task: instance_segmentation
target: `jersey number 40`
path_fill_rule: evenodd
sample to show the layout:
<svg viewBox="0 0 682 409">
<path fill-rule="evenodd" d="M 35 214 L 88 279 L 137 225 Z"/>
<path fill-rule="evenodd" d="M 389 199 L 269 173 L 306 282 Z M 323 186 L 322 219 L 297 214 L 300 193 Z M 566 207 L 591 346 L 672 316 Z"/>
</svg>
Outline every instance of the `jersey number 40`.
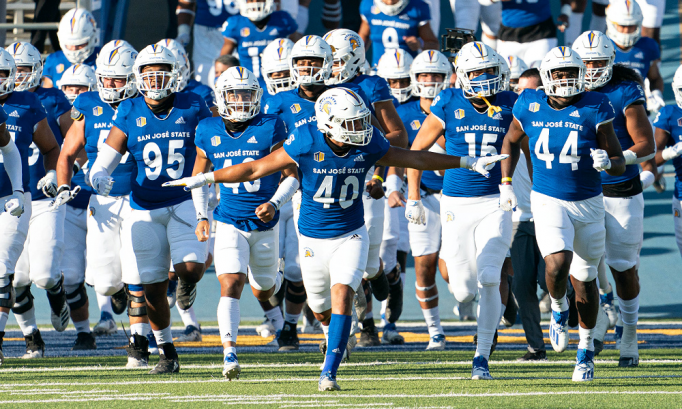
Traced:
<svg viewBox="0 0 682 409">
<path fill-rule="evenodd" d="M 332 197 L 334 182 L 334 176 L 325 176 L 319 188 L 315 194 L 313 200 L 320 203 L 323 203 L 323 208 L 328 208 L 337 200 L 341 208 L 345 209 L 351 206 L 358 197 L 359 193 L 360 184 L 356 176 L 347 176 L 341 189 L 340 194 L 338 199 Z M 347 200 L 349 187 L 352 191 L 352 198 Z"/>
</svg>

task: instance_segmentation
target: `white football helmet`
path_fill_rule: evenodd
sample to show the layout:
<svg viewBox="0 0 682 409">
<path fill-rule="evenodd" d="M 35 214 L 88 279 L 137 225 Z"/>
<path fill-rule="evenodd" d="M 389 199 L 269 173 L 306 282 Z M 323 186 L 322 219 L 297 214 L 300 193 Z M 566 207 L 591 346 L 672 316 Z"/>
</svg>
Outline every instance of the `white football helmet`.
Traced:
<svg viewBox="0 0 682 409">
<path fill-rule="evenodd" d="M 502 83 L 501 90 L 506 91 L 510 91 L 511 81 L 511 70 L 507 61 L 505 58 L 498 54 L 497 59 L 499 60 L 500 74 L 502 79 Z"/>
<path fill-rule="evenodd" d="M 97 80 L 98 92 L 103 102 L 110 103 L 116 103 L 136 95 L 137 91 L 135 76 L 133 72 L 133 67 L 138 54 L 136 50 L 126 42 L 121 40 L 113 40 L 104 45 L 97 57 L 95 75 Z M 108 88 L 104 86 L 104 78 L 126 79 L 126 83 L 121 87 Z"/>
<path fill-rule="evenodd" d="M 79 64 L 86 60 L 94 51 L 95 47 L 99 44 L 99 31 L 94 18 L 90 12 L 84 9 L 75 8 L 68 11 L 60 21 L 57 35 L 59 40 L 59 44 L 67 60 L 73 64 Z M 68 47 L 80 46 L 85 45 L 83 48 L 76 50 L 69 50 Z"/>
<path fill-rule="evenodd" d="M 373 131 L 371 123 L 371 113 L 360 96 L 347 88 L 337 87 L 326 91 L 320 95 L 315 104 L 317 126 L 319 130 L 335 141 L 351 145 L 365 146 L 370 142 Z"/>
<path fill-rule="evenodd" d="M 365 51 L 364 42 L 356 32 L 348 29 L 336 29 L 327 33 L 323 38 L 330 46 L 332 50 L 334 63 L 338 62 L 339 66 L 333 68 L 333 72 L 331 77 L 326 82 L 327 85 L 333 85 L 347 82 L 356 76 L 364 64 L 365 60 Z M 334 72 L 338 72 L 337 76 L 333 75 Z"/>
<path fill-rule="evenodd" d="M 155 44 L 164 46 L 172 52 L 176 58 L 179 72 L 177 89 L 174 92 L 180 92 L 186 87 L 191 78 L 191 71 L 190 62 L 187 56 L 186 50 L 184 48 L 179 42 L 173 39 L 162 39 Z"/>
<path fill-rule="evenodd" d="M 447 88 L 452 71 L 452 66 L 445 55 L 435 50 L 426 50 L 415 57 L 410 68 L 410 75 L 412 90 L 412 94 L 417 97 L 430 98 L 435 98 L 442 89 Z M 443 74 L 443 82 L 422 82 L 418 81 L 418 76 L 423 73 Z"/>
<path fill-rule="evenodd" d="M 290 70 L 295 86 L 317 84 L 324 84 L 331 76 L 333 64 L 333 53 L 331 48 L 321 37 L 313 35 L 307 35 L 296 42 L 292 48 L 290 62 Z M 297 66 L 295 62 L 299 59 L 310 59 L 313 58 L 323 59 L 322 67 L 302 66 Z M 307 73 L 302 72 L 304 69 Z"/>
<path fill-rule="evenodd" d="M 177 87 L 178 78 L 179 74 L 177 61 L 174 54 L 168 49 L 161 45 L 156 44 L 152 44 L 143 49 L 138 55 L 133 66 L 133 72 L 135 76 L 137 88 L 144 96 L 154 100 L 159 100 L 167 97 L 174 92 Z M 142 72 L 143 68 L 150 65 L 168 65 L 171 69 L 167 71 L 154 71 Z"/>
<path fill-rule="evenodd" d="M 573 44 L 572 49 L 579 55 L 583 62 L 590 61 L 606 61 L 606 66 L 601 68 L 586 68 L 586 74 L 585 81 L 587 89 L 596 89 L 603 86 L 610 81 L 613 71 L 613 65 L 615 60 L 616 52 L 612 42 L 606 35 L 598 31 L 587 31 L 580 35 Z"/>
<path fill-rule="evenodd" d="M 643 19 L 643 15 L 639 4 L 634 0 L 612 0 L 606 10 L 606 19 L 607 29 L 606 34 L 620 46 L 625 47 L 631 47 L 638 41 L 641 36 L 641 32 Z M 622 33 L 617 30 L 616 25 L 623 26 L 636 26 L 636 30 L 632 33 Z"/>
<path fill-rule="evenodd" d="M 502 71 L 500 67 L 504 60 L 490 47 L 480 42 L 471 42 L 464 45 L 459 52 L 457 56 L 456 63 L 457 80 L 464 92 L 465 97 L 469 98 L 493 96 L 503 88 L 503 82 Z M 469 73 L 477 71 L 489 69 L 494 68 L 494 74 L 485 73 L 481 74 L 474 78 L 469 79 Z"/>
<path fill-rule="evenodd" d="M 518 57 L 514 55 L 510 55 L 505 59 L 508 65 L 510 70 L 510 89 L 516 93 L 518 80 L 523 73 L 524 72 L 529 69 L 528 65 L 524 61 Z"/>
<path fill-rule="evenodd" d="M 71 103 L 73 103 L 78 95 L 79 94 L 72 94 L 66 93 L 63 87 L 76 85 L 79 86 L 87 86 L 89 91 L 93 91 L 97 89 L 97 80 L 94 69 L 89 66 L 81 64 L 71 66 L 65 70 L 61 78 L 57 83 L 57 87 L 63 91 Z"/>
<path fill-rule="evenodd" d="M 407 51 L 400 49 L 388 49 L 381 57 L 377 66 L 377 75 L 387 80 L 392 79 L 401 79 L 408 78 L 411 82 L 410 73 L 410 69 L 413 62 L 413 57 Z M 410 85 L 404 88 L 390 88 L 391 94 L 401 103 L 406 102 L 412 95 L 412 86 L 410 81 Z"/>
<path fill-rule="evenodd" d="M 7 76 L 3 77 L 0 76 L 0 96 L 2 96 L 13 92 L 15 88 L 16 68 L 15 62 L 10 53 L 0 47 L 0 71 L 8 71 Z"/>
<path fill-rule="evenodd" d="M 17 82 L 15 86 L 15 91 L 24 91 L 40 85 L 43 69 L 43 64 L 40 52 L 31 44 L 27 42 L 16 42 L 6 47 L 7 51 L 11 54 L 15 61 L 16 67 L 31 67 L 30 73 L 17 73 L 15 80 Z"/>
<path fill-rule="evenodd" d="M 245 17 L 252 21 L 259 21 L 263 19 L 273 13 L 276 9 L 276 5 L 274 0 L 259 0 L 255 1 L 243 0 L 239 0 L 237 1 L 239 8 L 240 14 Z"/>
<path fill-rule="evenodd" d="M 394 16 L 398 14 L 409 4 L 409 0 L 398 0 L 395 4 L 391 5 L 386 4 L 381 0 L 374 0 L 374 5 L 384 14 L 390 16 Z"/>
<path fill-rule="evenodd" d="M 672 86 L 676 102 L 678 107 L 682 108 L 682 65 L 676 71 L 672 82 Z"/>
<path fill-rule="evenodd" d="M 291 55 L 291 51 L 294 45 L 293 41 L 286 38 L 279 38 L 268 44 L 261 55 L 261 61 L 267 61 L 268 63 L 262 66 L 261 69 L 268 92 L 273 95 L 279 92 L 290 90 L 294 88 L 289 65 L 289 60 Z M 271 78 L 271 74 L 286 71 L 288 75 L 282 78 L 275 79 Z"/>
<path fill-rule="evenodd" d="M 544 91 L 547 95 L 561 97 L 571 97 L 579 94 L 583 92 L 585 88 L 585 66 L 579 55 L 569 47 L 560 46 L 550 50 L 543 60 L 539 69 Z M 578 77 L 565 79 L 553 79 L 552 76 L 553 71 L 569 69 L 570 68 L 578 69 Z"/>
<path fill-rule="evenodd" d="M 220 116 L 226 119 L 236 122 L 244 122 L 256 116 L 260 111 L 261 99 L 263 91 L 259 84 L 258 80 L 252 72 L 244 67 L 239 66 L 237 67 L 231 67 L 220 75 L 215 84 L 216 103 Z"/>
</svg>

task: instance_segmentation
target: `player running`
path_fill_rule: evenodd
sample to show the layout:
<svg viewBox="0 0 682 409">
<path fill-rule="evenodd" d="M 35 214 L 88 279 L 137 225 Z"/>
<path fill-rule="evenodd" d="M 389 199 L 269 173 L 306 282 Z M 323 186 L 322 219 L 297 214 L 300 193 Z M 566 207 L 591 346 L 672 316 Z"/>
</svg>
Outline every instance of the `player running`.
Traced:
<svg viewBox="0 0 682 409">
<path fill-rule="evenodd" d="M 511 182 L 522 139 L 527 135 L 532 166 L 533 188 L 531 195 L 531 209 L 535 220 L 537 241 L 546 263 L 546 280 L 551 300 L 552 312 L 548 336 L 555 351 L 562 352 L 568 347 L 568 301 L 566 295 L 569 272 L 576 294 L 580 339 L 573 381 L 590 381 L 594 379 L 594 330 L 600 305 L 596 280 L 598 263 L 604 253 L 605 239 L 604 199 L 602 195 L 601 172 L 605 171 L 611 176 L 620 176 L 626 171 L 625 160 L 612 123 L 615 116 L 614 109 L 607 96 L 597 92 L 585 92 L 585 65 L 576 52 L 567 47 L 556 47 L 544 58 L 540 70 L 544 90 L 524 90 L 513 108 L 514 119 L 505 138 L 502 152 L 513 156 L 511 160 L 503 162 L 500 207 L 508 212 L 517 205 Z"/>
</svg>

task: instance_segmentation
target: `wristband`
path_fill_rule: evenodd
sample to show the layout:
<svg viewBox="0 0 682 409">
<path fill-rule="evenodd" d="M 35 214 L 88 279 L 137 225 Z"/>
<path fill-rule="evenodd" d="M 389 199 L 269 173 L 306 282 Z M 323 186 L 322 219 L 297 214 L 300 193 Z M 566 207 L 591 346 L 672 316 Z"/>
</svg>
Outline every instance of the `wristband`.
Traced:
<svg viewBox="0 0 682 409">
<path fill-rule="evenodd" d="M 209 219 L 205 217 L 201 217 L 197 218 L 198 223 L 199 222 L 204 221 L 209 221 Z"/>
<path fill-rule="evenodd" d="M 512 178 L 510 177 L 505 177 L 501 179 L 501 184 L 511 184 L 512 180 Z"/>
<path fill-rule="evenodd" d="M 472 165 L 475 161 L 475 158 L 466 156 L 464 157 L 460 157 L 460 168 L 464 168 L 472 170 L 471 169 Z"/>
<path fill-rule="evenodd" d="M 563 15 L 570 16 L 571 12 L 572 14 L 572 9 L 570 5 L 568 4 L 564 4 L 561 8 L 560 14 Z"/>
<path fill-rule="evenodd" d="M 73 175 L 76 175 L 81 169 L 81 167 L 77 161 L 75 161 L 73 167 Z"/>
<path fill-rule="evenodd" d="M 372 178 L 372 180 L 378 180 L 383 183 L 384 181 L 384 180 L 381 176 L 377 175 L 373 175 Z"/>
</svg>

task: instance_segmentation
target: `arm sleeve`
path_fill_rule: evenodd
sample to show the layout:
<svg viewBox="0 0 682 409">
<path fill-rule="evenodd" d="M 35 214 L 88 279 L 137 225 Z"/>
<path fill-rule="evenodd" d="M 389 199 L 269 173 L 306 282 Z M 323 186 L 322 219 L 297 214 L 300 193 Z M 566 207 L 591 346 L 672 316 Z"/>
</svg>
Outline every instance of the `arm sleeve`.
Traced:
<svg viewBox="0 0 682 409">
<path fill-rule="evenodd" d="M 2 153 L 2 158 L 4 162 L 4 168 L 10 180 L 13 191 L 23 191 L 22 167 L 21 156 L 13 140 L 10 138 L 8 144 L 0 148 L 0 153 Z"/>
<path fill-rule="evenodd" d="M 278 210 L 286 203 L 291 199 L 300 186 L 300 182 L 294 177 L 289 176 L 284 179 L 280 184 L 278 188 L 275 193 L 269 201 L 274 207 Z"/>
<path fill-rule="evenodd" d="M 129 110 L 130 110 L 131 104 L 130 100 L 124 100 L 119 104 L 118 108 L 115 113 L 113 119 L 114 126 L 121 130 L 128 137 L 129 131 L 127 124 L 127 118 Z"/>
<path fill-rule="evenodd" d="M 96 186 L 93 182 L 96 178 L 110 176 L 121 161 L 122 155 L 113 148 L 105 143 L 99 149 L 97 158 L 91 168 L 89 176 L 91 186 Z"/>
</svg>

